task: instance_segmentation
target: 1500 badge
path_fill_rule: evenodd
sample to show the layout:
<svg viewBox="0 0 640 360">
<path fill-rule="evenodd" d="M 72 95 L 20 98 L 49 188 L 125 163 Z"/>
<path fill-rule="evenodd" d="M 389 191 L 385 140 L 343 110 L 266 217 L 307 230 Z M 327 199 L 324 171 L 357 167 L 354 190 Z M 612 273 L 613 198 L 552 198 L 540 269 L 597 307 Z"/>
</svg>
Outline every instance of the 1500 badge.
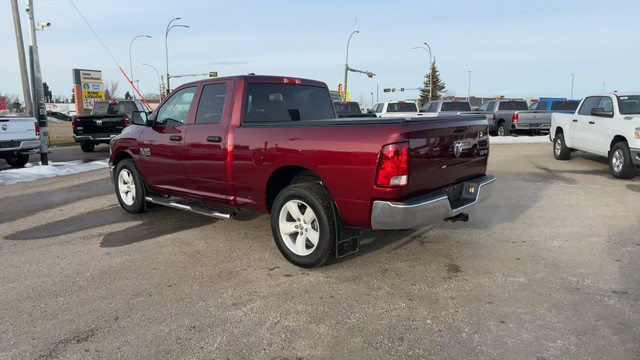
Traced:
<svg viewBox="0 0 640 360">
<path fill-rule="evenodd" d="M 143 157 L 150 156 L 151 152 L 150 153 L 150 148 L 140 148 L 140 155 Z"/>
</svg>

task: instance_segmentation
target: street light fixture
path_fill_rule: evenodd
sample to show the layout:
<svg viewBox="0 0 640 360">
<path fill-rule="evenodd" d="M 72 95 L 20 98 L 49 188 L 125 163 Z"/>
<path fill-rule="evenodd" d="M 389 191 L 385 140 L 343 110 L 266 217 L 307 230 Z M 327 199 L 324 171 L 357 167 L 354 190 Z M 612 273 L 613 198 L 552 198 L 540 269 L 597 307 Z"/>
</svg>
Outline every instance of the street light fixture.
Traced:
<svg viewBox="0 0 640 360">
<path fill-rule="evenodd" d="M 432 55 L 430 47 L 425 41 L 424 44 L 427 47 L 414 47 L 411 49 L 423 49 L 428 52 L 429 56 L 429 101 L 433 100 L 432 99 L 432 88 L 433 88 L 432 84 L 433 80 L 433 76 L 432 72 L 433 70 Z"/>
<path fill-rule="evenodd" d="M 189 26 L 185 25 L 175 24 L 177 25 L 171 25 L 172 22 L 181 19 L 181 17 L 178 17 L 173 19 L 168 23 L 165 34 L 165 44 L 166 66 L 167 89 L 166 87 L 167 96 L 171 91 L 170 82 L 169 68 L 168 55 L 168 34 L 170 30 L 174 27 L 180 27 L 189 28 Z"/>
<path fill-rule="evenodd" d="M 344 88 L 344 96 L 342 100 L 347 100 L 347 84 L 349 67 L 348 64 L 348 55 L 350 42 L 351 38 L 355 33 L 359 33 L 359 30 L 354 30 L 350 35 L 348 41 L 346 51 L 345 71 Z"/>
<path fill-rule="evenodd" d="M 163 89 L 159 72 L 158 71 L 153 65 L 145 63 L 142 63 L 142 65 L 148 66 L 152 68 L 156 73 L 157 74 L 159 90 L 160 94 L 160 101 L 162 100 L 163 96 Z"/>
<path fill-rule="evenodd" d="M 575 74 L 572 73 L 571 76 L 572 76 L 571 87 L 571 94 L 570 99 L 573 99 L 574 85 L 574 80 Z"/>
<path fill-rule="evenodd" d="M 133 82 L 135 81 L 133 75 L 132 64 L 132 60 L 131 51 L 134 40 L 140 37 L 152 38 L 151 36 L 147 35 L 137 35 L 131 40 L 129 48 L 129 52 L 130 70 L 130 78 L 132 89 L 132 95 L 135 100 L 135 91 L 133 87 Z"/>
</svg>

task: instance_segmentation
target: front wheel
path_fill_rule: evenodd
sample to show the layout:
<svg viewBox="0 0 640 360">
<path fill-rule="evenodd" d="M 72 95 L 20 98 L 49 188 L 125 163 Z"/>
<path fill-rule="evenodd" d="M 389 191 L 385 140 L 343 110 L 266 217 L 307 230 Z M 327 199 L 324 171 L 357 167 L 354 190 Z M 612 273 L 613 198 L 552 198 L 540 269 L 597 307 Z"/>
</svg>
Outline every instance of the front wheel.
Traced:
<svg viewBox="0 0 640 360">
<path fill-rule="evenodd" d="M 558 133 L 555 138 L 554 141 L 554 157 L 558 160 L 568 160 L 570 157 L 571 153 L 571 149 L 569 149 L 566 145 L 563 134 L 562 133 Z"/>
<path fill-rule="evenodd" d="M 323 264 L 335 250 L 336 233 L 332 199 L 329 193 L 323 186 L 313 183 L 300 183 L 287 187 L 278 194 L 274 201 L 271 213 L 271 224 L 273 236 L 278 248 L 288 261 L 296 265 L 305 268 L 312 268 Z"/>
<path fill-rule="evenodd" d="M 614 145 L 609 154 L 609 163 L 611 172 L 614 177 L 624 179 L 629 179 L 635 177 L 635 170 L 628 145 L 626 142 L 619 142 Z"/>
<path fill-rule="evenodd" d="M 144 201 L 145 194 L 143 181 L 135 164 L 132 159 L 126 159 L 117 164 L 115 172 L 115 188 L 118 200 L 122 208 L 126 211 L 132 213 L 145 212 Z"/>
<path fill-rule="evenodd" d="M 95 144 L 94 143 L 86 142 L 82 142 L 80 146 L 83 152 L 93 152 L 95 148 Z"/>
<path fill-rule="evenodd" d="M 11 167 L 16 168 L 22 168 L 28 163 L 29 159 L 29 154 L 27 153 L 16 153 L 15 155 L 11 155 L 6 157 L 5 159 L 6 161 Z"/>
</svg>

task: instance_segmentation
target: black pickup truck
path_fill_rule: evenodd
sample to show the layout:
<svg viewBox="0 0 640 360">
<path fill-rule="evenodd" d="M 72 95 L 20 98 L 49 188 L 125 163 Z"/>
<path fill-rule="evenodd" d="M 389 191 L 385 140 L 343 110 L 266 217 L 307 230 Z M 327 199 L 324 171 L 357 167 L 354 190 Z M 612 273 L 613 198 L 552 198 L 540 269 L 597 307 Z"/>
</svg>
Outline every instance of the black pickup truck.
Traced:
<svg viewBox="0 0 640 360">
<path fill-rule="evenodd" d="M 141 100 L 112 100 L 96 102 L 90 115 L 73 116 L 72 121 L 73 135 L 75 142 L 80 144 L 82 151 L 87 152 L 92 152 L 97 144 L 108 144 L 112 138 L 121 133 L 124 128 L 130 125 L 132 113 L 136 111 L 150 112 L 150 110 Z"/>
</svg>

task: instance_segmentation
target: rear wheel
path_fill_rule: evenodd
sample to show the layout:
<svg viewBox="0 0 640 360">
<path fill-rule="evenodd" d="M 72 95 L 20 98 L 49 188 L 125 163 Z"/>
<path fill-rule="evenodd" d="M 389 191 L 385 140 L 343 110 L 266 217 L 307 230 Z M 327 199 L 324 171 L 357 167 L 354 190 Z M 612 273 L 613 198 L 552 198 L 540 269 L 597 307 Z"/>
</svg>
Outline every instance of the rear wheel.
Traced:
<svg viewBox="0 0 640 360">
<path fill-rule="evenodd" d="M 83 152 L 93 152 L 95 148 L 95 144 L 93 143 L 88 142 L 84 142 L 80 144 L 80 146 Z"/>
<path fill-rule="evenodd" d="M 25 166 L 28 162 L 29 160 L 29 154 L 27 153 L 16 153 L 15 155 L 11 155 L 6 157 L 6 161 L 11 167 L 16 168 L 21 168 Z"/>
<path fill-rule="evenodd" d="M 635 170 L 628 145 L 626 142 L 619 142 L 614 145 L 609 154 L 609 163 L 612 175 L 617 178 L 625 179 L 629 179 L 635 177 Z"/>
<path fill-rule="evenodd" d="M 144 203 L 145 194 L 144 183 L 134 162 L 130 158 L 117 163 L 115 174 L 115 189 L 118 200 L 122 208 L 126 211 L 132 213 L 139 213 L 145 211 Z"/>
<path fill-rule="evenodd" d="M 296 265 L 305 268 L 317 267 L 326 261 L 335 250 L 336 232 L 331 196 L 322 185 L 311 183 L 301 183 L 289 186 L 280 192 L 274 201 L 271 214 L 271 224 L 273 236 L 278 248 L 288 261 Z"/>
<path fill-rule="evenodd" d="M 570 157 L 571 153 L 571 149 L 569 149 L 566 145 L 563 134 L 562 133 L 558 133 L 555 138 L 553 147 L 554 151 L 554 157 L 558 160 L 568 160 Z"/>
<path fill-rule="evenodd" d="M 498 136 L 508 136 L 509 134 L 509 129 L 506 127 L 504 122 L 500 122 L 498 125 L 497 132 Z"/>
</svg>

